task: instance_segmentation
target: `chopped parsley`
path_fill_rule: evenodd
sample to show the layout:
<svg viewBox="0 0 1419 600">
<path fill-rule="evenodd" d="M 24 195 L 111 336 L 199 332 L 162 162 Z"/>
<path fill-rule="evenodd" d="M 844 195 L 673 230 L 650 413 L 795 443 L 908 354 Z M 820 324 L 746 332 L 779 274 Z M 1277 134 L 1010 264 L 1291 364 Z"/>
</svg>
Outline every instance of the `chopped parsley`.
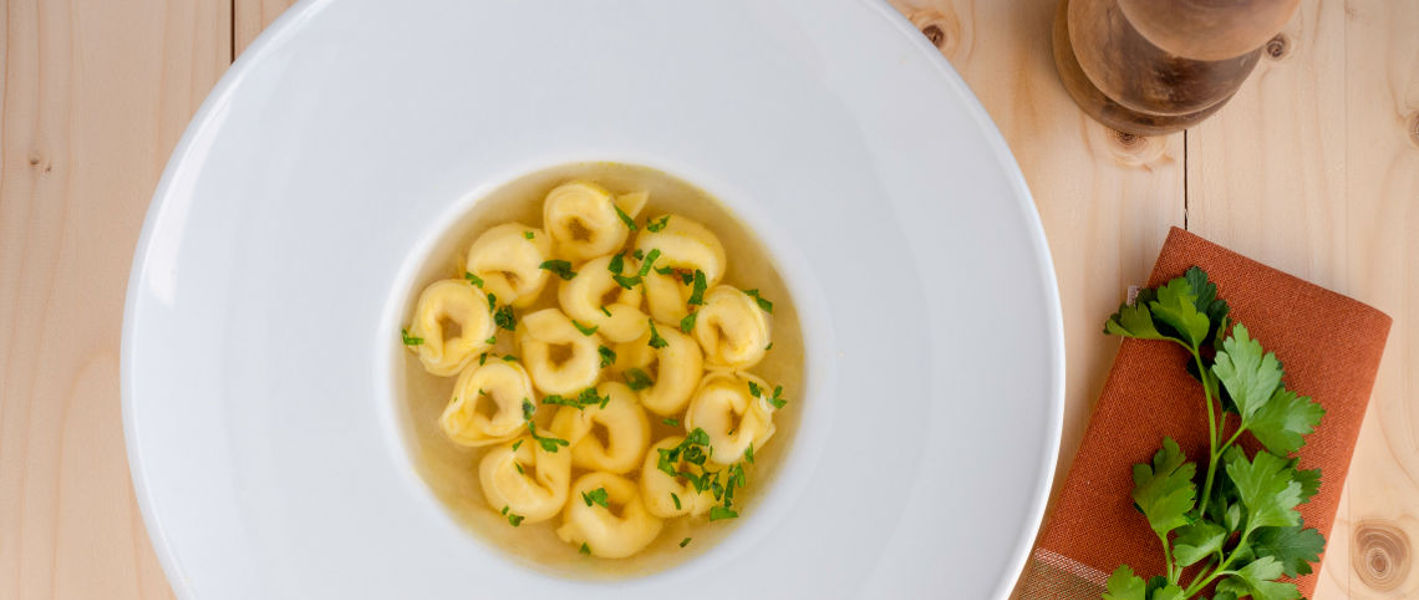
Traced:
<svg viewBox="0 0 1419 600">
<path fill-rule="evenodd" d="M 535 422 L 533 419 L 536 411 L 536 407 L 529 399 L 524 398 L 522 402 L 522 410 L 527 429 L 533 440 L 539 443 L 543 450 L 552 453 L 558 452 L 558 447 L 564 447 L 569 446 L 569 442 L 560 438 L 540 436 L 537 432 Z"/>
<path fill-rule="evenodd" d="M 674 427 L 678 427 L 682 424 L 680 421 L 674 418 L 667 417 L 667 418 L 662 419 L 662 423 L 668 426 Z"/>
<path fill-rule="evenodd" d="M 517 356 L 510 354 L 501 356 L 501 360 L 508 362 L 513 362 L 518 360 Z"/>
<path fill-rule="evenodd" d="M 473 285 L 480 288 L 485 284 L 484 280 L 471 272 L 465 271 L 464 278 L 468 281 Z"/>
<path fill-rule="evenodd" d="M 744 454 L 744 459 L 746 463 L 753 464 L 754 462 L 754 450 L 753 445 L 751 442 L 747 447 Z"/>
<path fill-rule="evenodd" d="M 496 333 L 485 340 L 485 343 L 489 345 L 495 345 L 497 342 Z"/>
<path fill-rule="evenodd" d="M 590 507 L 594 504 L 602 506 L 604 508 L 609 508 L 608 494 L 603 486 L 589 492 L 582 492 L 581 496 L 586 506 Z"/>
<path fill-rule="evenodd" d="M 528 230 L 523 233 L 525 239 L 531 240 L 535 238 L 535 234 L 532 230 Z"/>
<path fill-rule="evenodd" d="M 480 354 L 479 361 L 479 366 L 483 366 L 486 362 L 486 360 L 488 355 L 487 351 Z"/>
<path fill-rule="evenodd" d="M 698 312 L 691 312 L 680 321 L 679 327 L 681 331 L 688 334 L 693 330 L 697 317 Z"/>
<path fill-rule="evenodd" d="M 617 275 L 621 274 L 624 268 L 624 255 L 623 253 L 617 254 L 612 257 L 608 264 L 608 270 L 612 273 Z"/>
<path fill-rule="evenodd" d="M 673 492 L 670 494 L 676 510 L 682 510 L 682 505 L 681 501 L 678 496 L 678 495 Z"/>
<path fill-rule="evenodd" d="M 628 386 L 634 391 L 638 391 L 652 386 L 654 382 L 645 371 L 638 368 L 632 368 L 625 371 L 623 376 Z"/>
<path fill-rule="evenodd" d="M 613 201 L 612 205 L 618 217 L 627 227 L 629 231 L 633 232 L 638 229 L 633 219 L 628 215 L 617 205 Z"/>
<path fill-rule="evenodd" d="M 757 398 L 761 396 L 761 388 L 752 380 L 746 382 L 751 396 Z"/>
<path fill-rule="evenodd" d="M 690 537 L 686 537 L 679 542 L 679 547 L 683 548 L 687 546 L 691 542 L 692 538 Z"/>
<path fill-rule="evenodd" d="M 507 513 L 507 517 L 508 521 L 511 525 L 518 528 L 525 518 L 524 516 L 513 513 Z M 713 515 L 714 510 L 712 507 L 711 512 L 711 520 L 714 520 Z"/>
<path fill-rule="evenodd" d="M 655 261 L 658 259 L 661 254 L 660 249 L 652 249 L 644 258 L 639 270 L 637 276 L 642 278 L 646 276 L 651 270 Z"/>
<path fill-rule="evenodd" d="M 776 409 L 781 409 L 786 405 L 787 401 L 782 398 L 783 386 L 779 385 L 774 388 L 773 396 L 767 400 Z"/>
<path fill-rule="evenodd" d="M 771 341 L 764 347 L 765 351 L 771 350 L 773 346 L 773 342 Z"/>
<path fill-rule="evenodd" d="M 661 349 L 667 347 L 668 343 L 664 338 L 659 335 L 653 319 L 648 319 L 649 324 L 650 338 L 647 344 L 654 349 Z"/>
<path fill-rule="evenodd" d="M 514 465 L 519 474 L 525 474 L 524 468 L 523 468 L 521 464 L 515 461 L 514 460 Z"/>
<path fill-rule="evenodd" d="M 718 505 L 714 505 L 709 512 L 709 521 L 738 518 L 738 513 L 731 509 Z"/>
<path fill-rule="evenodd" d="M 545 261 L 540 264 L 539 268 L 550 272 L 565 280 L 571 280 L 578 274 L 573 270 L 570 262 L 563 260 L 555 259 Z"/>
<path fill-rule="evenodd" d="M 572 320 L 573 325 L 585 336 L 590 336 L 596 333 L 599 327 L 600 326 L 594 326 L 588 327 L 584 326 L 575 320 Z"/>
<path fill-rule="evenodd" d="M 612 314 L 605 305 L 603 305 L 599 307 L 599 309 L 604 315 L 608 317 L 612 317 L 613 315 Z"/>
<path fill-rule="evenodd" d="M 504 505 L 500 511 L 502 515 L 507 515 L 509 511 L 509 506 L 505 505 Z"/>
<path fill-rule="evenodd" d="M 612 276 L 613 280 L 624 289 L 631 289 L 642 282 L 641 278 L 637 276 L 631 276 L 629 277 L 618 274 Z"/>
<path fill-rule="evenodd" d="M 590 406 L 598 406 L 604 408 L 609 401 L 610 397 L 609 394 L 605 396 L 599 395 L 595 387 L 588 387 L 581 391 L 576 398 L 567 398 L 556 394 L 545 396 L 542 400 L 543 404 L 566 406 L 576 408 L 580 410 Z"/>
<path fill-rule="evenodd" d="M 610 348 L 606 346 L 598 346 L 598 352 L 601 358 L 600 367 L 605 368 L 614 363 L 617 357 L 616 353 Z"/>
<path fill-rule="evenodd" d="M 495 294 L 488 292 L 487 295 L 487 300 L 489 307 L 489 311 L 496 309 L 496 301 L 497 299 Z"/>
<path fill-rule="evenodd" d="M 578 550 L 580 554 L 589 556 L 591 553 L 589 546 L 584 542 Z"/>
<path fill-rule="evenodd" d="M 688 300 L 688 304 L 693 305 L 702 305 L 704 302 L 703 297 L 707 287 L 706 277 L 701 270 L 695 269 L 693 276 L 693 287 L 691 296 Z"/>
<path fill-rule="evenodd" d="M 412 347 L 422 345 L 424 342 L 423 338 L 409 335 L 407 329 L 401 329 L 401 334 L 404 345 Z"/>
<path fill-rule="evenodd" d="M 773 313 L 773 303 L 762 297 L 758 289 L 751 289 L 743 292 L 747 295 L 753 298 L 762 310 L 768 313 Z"/>
<path fill-rule="evenodd" d="M 515 453 L 522 444 L 524 440 L 520 438 L 512 444 L 511 448 Z"/>
<path fill-rule="evenodd" d="M 637 248 L 638 249 L 633 250 L 632 255 L 635 259 L 640 260 L 644 259 L 644 254 L 641 249 Z"/>
<path fill-rule="evenodd" d="M 525 421 L 531 421 L 536 411 L 536 406 L 527 398 L 523 398 L 521 406 L 522 413 Z"/>
<path fill-rule="evenodd" d="M 658 232 L 664 229 L 668 222 L 670 215 L 666 215 L 657 220 L 649 221 L 645 226 L 648 231 L 653 232 Z"/>
<path fill-rule="evenodd" d="M 494 321 L 499 328 L 514 332 L 516 328 L 516 318 L 512 307 L 508 305 L 504 305 L 494 312 Z"/>
</svg>

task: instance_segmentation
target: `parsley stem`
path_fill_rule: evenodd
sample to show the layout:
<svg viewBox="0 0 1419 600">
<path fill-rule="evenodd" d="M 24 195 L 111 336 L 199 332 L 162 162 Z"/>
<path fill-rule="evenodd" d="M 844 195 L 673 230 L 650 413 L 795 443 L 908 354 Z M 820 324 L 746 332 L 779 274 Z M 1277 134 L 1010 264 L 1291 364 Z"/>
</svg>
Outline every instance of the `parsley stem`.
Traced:
<svg viewBox="0 0 1419 600">
<path fill-rule="evenodd" d="M 1177 583 L 1178 574 L 1175 573 L 1176 569 L 1171 553 L 1170 545 L 1166 533 L 1159 533 L 1158 537 L 1162 543 L 1165 560 L 1165 567 L 1169 581 L 1173 583 Z"/>
<path fill-rule="evenodd" d="M 1209 432 L 1210 459 L 1208 469 L 1205 477 L 1201 501 L 1197 514 L 1201 515 L 1205 514 L 1216 470 L 1217 460 L 1221 453 L 1218 447 L 1219 436 L 1214 408 L 1213 392 L 1208 373 L 1197 348 L 1192 346 L 1188 346 L 1196 364 L 1204 392 Z"/>
</svg>

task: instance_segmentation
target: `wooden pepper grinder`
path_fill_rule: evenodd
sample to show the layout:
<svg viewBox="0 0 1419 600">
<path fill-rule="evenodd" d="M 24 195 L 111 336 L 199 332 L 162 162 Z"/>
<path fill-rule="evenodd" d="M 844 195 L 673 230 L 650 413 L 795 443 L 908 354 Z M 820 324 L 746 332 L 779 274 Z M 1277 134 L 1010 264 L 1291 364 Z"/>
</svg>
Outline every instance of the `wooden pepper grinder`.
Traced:
<svg viewBox="0 0 1419 600">
<path fill-rule="evenodd" d="M 1061 79 L 1074 100 L 1093 118 L 1120 131 L 1143 136 L 1164 134 L 1184 129 L 1212 115 L 1231 98 L 1255 66 L 1266 43 L 1285 25 L 1297 8 L 1300 0 L 1059 0 L 1053 35 L 1053 51 Z"/>
</svg>

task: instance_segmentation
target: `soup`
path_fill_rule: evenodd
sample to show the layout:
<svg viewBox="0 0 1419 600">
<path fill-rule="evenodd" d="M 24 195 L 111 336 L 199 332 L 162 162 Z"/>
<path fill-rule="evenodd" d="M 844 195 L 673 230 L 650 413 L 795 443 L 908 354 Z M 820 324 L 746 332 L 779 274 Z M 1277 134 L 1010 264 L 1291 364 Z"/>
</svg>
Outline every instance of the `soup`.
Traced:
<svg viewBox="0 0 1419 600">
<path fill-rule="evenodd" d="M 794 438 L 803 372 L 803 347 L 796 311 L 775 265 L 755 236 L 719 202 L 691 184 L 650 168 L 610 163 L 575 163 L 527 175 L 490 193 L 437 244 L 411 293 L 404 331 L 403 398 L 418 472 L 451 514 L 471 532 L 532 567 L 571 578 L 635 577 L 669 568 L 711 547 L 747 518 Z"/>
</svg>

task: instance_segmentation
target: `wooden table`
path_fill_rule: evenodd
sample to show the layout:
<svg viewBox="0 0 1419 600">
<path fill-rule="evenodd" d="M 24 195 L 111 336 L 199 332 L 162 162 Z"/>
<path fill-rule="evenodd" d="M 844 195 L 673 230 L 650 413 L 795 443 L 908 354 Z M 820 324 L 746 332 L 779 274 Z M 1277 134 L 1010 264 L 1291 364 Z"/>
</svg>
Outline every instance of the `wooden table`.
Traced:
<svg viewBox="0 0 1419 600">
<path fill-rule="evenodd" d="M 1055 0 L 893 0 L 962 73 L 1001 129 L 1028 179 L 1048 235 L 1061 290 L 1067 335 L 1068 401 L 1059 474 L 1067 469 L 1118 342 L 1098 331 L 1129 285 L 1143 281 L 1170 225 L 1179 225 L 1252 257 L 1371 304 L 1394 316 L 1394 325 L 1323 567 L 1317 599 L 1419 597 L 1411 540 L 1419 539 L 1419 2 L 1409 0 L 1306 1 L 1247 84 L 1220 114 L 1189 132 L 1158 138 L 1124 136 L 1088 120 L 1064 94 L 1050 59 L 1049 36 Z M 0 88 L 0 358 L 0 600 L 43 598 L 158 598 L 172 595 L 151 549 L 133 497 L 120 422 L 118 347 L 125 287 L 136 237 L 158 176 L 193 111 L 231 62 L 289 3 L 283 0 L 0 0 L 2 82 Z"/>
</svg>

